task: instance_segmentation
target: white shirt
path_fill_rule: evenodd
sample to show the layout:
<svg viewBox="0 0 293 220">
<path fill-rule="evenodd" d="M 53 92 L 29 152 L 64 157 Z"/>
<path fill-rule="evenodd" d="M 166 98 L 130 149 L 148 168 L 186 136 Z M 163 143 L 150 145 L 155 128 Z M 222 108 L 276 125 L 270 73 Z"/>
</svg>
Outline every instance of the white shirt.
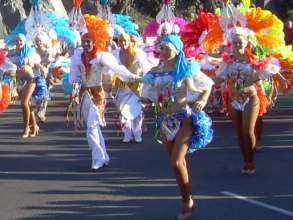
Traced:
<svg viewBox="0 0 293 220">
<path fill-rule="evenodd" d="M 83 51 L 81 48 L 75 50 L 74 54 L 71 58 L 70 75 L 69 79 L 70 83 L 78 81 L 82 81 L 82 82 L 85 87 L 94 87 L 102 85 L 102 74 L 110 74 L 109 69 L 117 74 L 118 77 L 123 81 L 127 81 L 131 79 L 135 78 L 135 75 L 130 72 L 127 68 L 119 64 L 115 57 L 109 52 L 102 52 L 98 53 L 96 57 L 90 61 L 91 69 L 89 74 L 86 78 L 85 67 L 83 63 L 82 64 L 81 55 Z"/>
</svg>

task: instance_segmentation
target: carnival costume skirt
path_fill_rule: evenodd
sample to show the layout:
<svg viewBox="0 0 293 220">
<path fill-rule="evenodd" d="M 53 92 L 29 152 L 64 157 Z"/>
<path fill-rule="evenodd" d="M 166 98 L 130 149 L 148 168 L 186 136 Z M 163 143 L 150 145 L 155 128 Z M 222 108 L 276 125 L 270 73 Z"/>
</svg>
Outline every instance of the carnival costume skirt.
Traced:
<svg viewBox="0 0 293 220">
<path fill-rule="evenodd" d="M 43 77 L 40 76 L 36 76 L 34 79 L 36 84 L 36 87 L 34 91 L 32 96 L 32 100 L 36 102 L 37 103 L 39 103 L 43 101 L 50 100 L 51 96 L 47 86 L 46 81 Z"/>
<path fill-rule="evenodd" d="M 180 111 L 173 114 L 168 115 L 160 114 L 157 120 L 157 124 L 160 131 L 162 133 L 165 135 L 168 141 L 174 141 L 181 127 L 183 120 L 189 117 L 191 120 L 193 131 L 189 144 L 188 153 L 192 153 L 207 146 L 211 142 L 213 138 L 212 120 L 204 111 L 194 111 L 188 106 Z"/>
</svg>

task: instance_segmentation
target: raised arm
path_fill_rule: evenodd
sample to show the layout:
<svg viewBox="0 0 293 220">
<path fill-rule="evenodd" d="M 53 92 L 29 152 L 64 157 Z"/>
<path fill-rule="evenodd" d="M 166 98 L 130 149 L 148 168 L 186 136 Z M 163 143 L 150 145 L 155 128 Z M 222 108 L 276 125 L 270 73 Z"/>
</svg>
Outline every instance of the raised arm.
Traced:
<svg viewBox="0 0 293 220">
<path fill-rule="evenodd" d="M 133 74 L 124 66 L 118 63 L 117 59 L 110 53 L 108 52 L 104 52 L 101 56 L 101 61 L 100 59 L 101 64 L 113 71 L 122 81 L 126 81 L 135 80 L 139 78 L 139 77 L 134 74 Z"/>
</svg>

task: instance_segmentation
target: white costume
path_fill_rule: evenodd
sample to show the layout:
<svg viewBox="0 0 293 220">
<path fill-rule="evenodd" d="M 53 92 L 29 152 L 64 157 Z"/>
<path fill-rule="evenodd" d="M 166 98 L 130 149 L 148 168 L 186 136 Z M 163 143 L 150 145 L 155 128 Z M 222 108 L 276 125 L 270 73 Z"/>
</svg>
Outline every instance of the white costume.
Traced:
<svg viewBox="0 0 293 220">
<path fill-rule="evenodd" d="M 116 73 L 119 78 L 123 81 L 127 81 L 133 79 L 135 76 L 124 66 L 119 64 L 116 59 L 111 53 L 107 52 L 101 52 L 97 54 L 96 58 L 95 58 L 89 62 L 92 64 L 91 72 L 89 75 L 90 77 L 86 79 L 85 74 L 85 67 L 81 59 L 81 55 L 83 51 L 81 48 L 75 50 L 74 54 L 71 58 L 70 76 L 69 79 L 70 83 L 78 81 L 82 81 L 82 87 L 93 87 L 102 85 L 102 74 L 110 74 L 111 71 Z"/>
<path fill-rule="evenodd" d="M 142 131 L 143 115 L 142 106 L 138 97 L 127 85 L 121 85 L 118 89 L 115 99 L 117 105 L 121 114 L 121 118 L 122 130 L 124 134 L 123 142 L 129 143 L 133 138 L 137 142 L 142 142 Z M 152 67 L 151 63 L 148 60 L 146 53 L 140 49 L 136 47 L 135 52 L 134 60 L 129 69 L 138 76 L 142 76 L 148 72 Z M 119 60 L 121 65 L 120 54 L 121 50 L 117 48 L 117 50 L 113 52 L 118 61 Z"/>
<path fill-rule="evenodd" d="M 6 58 L 5 63 L 4 61 L 1 65 L 0 63 L 0 77 L 1 75 L 1 74 L 9 71 L 14 72 L 16 72 L 17 68 L 17 66 L 10 61 L 9 58 Z"/>
<path fill-rule="evenodd" d="M 92 88 L 102 86 L 102 75 L 111 72 L 108 70 L 114 71 L 118 73 L 118 77 L 123 81 L 129 80 L 134 78 L 135 76 L 124 67 L 120 65 L 112 54 L 108 52 L 99 52 L 96 57 L 89 62 L 92 64 L 90 72 L 87 78 L 85 72 L 85 67 L 81 59 L 82 49 L 76 49 L 73 56 L 71 58 L 71 63 L 69 80 L 72 84 L 76 82 L 81 82 L 83 88 Z M 105 126 L 106 124 L 104 120 L 102 111 L 104 110 L 104 107 L 96 106 L 91 99 L 89 93 L 85 92 L 82 99 L 80 108 L 87 126 L 87 137 L 88 143 L 92 151 L 92 169 L 97 169 L 109 163 L 109 157 L 106 151 L 105 142 L 101 130 L 100 126 Z"/>
<path fill-rule="evenodd" d="M 86 91 L 83 97 L 82 108 L 82 114 L 86 122 L 87 126 L 87 138 L 89 146 L 92 152 L 92 163 L 91 168 L 96 170 L 97 169 L 104 166 L 109 164 L 109 156 L 106 150 L 105 142 L 102 133 L 100 126 L 104 127 L 106 125 L 103 119 L 100 114 L 101 110 L 98 106 L 95 105 L 91 99 L 91 95 L 87 92 Z"/>
</svg>

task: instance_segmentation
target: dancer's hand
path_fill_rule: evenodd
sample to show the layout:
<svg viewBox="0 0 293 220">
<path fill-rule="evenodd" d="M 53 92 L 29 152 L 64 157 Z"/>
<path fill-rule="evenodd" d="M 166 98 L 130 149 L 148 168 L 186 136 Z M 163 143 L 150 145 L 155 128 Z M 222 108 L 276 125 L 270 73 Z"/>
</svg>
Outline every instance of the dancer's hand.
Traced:
<svg viewBox="0 0 293 220">
<path fill-rule="evenodd" d="M 203 99 L 201 100 L 196 101 L 193 105 L 193 108 L 197 111 L 201 111 L 205 106 L 207 102 L 207 101 Z"/>
<path fill-rule="evenodd" d="M 137 82 L 141 82 L 142 80 L 142 79 L 140 76 L 136 76 L 136 74 L 133 78 L 128 80 L 128 82 L 133 83 Z"/>
</svg>

